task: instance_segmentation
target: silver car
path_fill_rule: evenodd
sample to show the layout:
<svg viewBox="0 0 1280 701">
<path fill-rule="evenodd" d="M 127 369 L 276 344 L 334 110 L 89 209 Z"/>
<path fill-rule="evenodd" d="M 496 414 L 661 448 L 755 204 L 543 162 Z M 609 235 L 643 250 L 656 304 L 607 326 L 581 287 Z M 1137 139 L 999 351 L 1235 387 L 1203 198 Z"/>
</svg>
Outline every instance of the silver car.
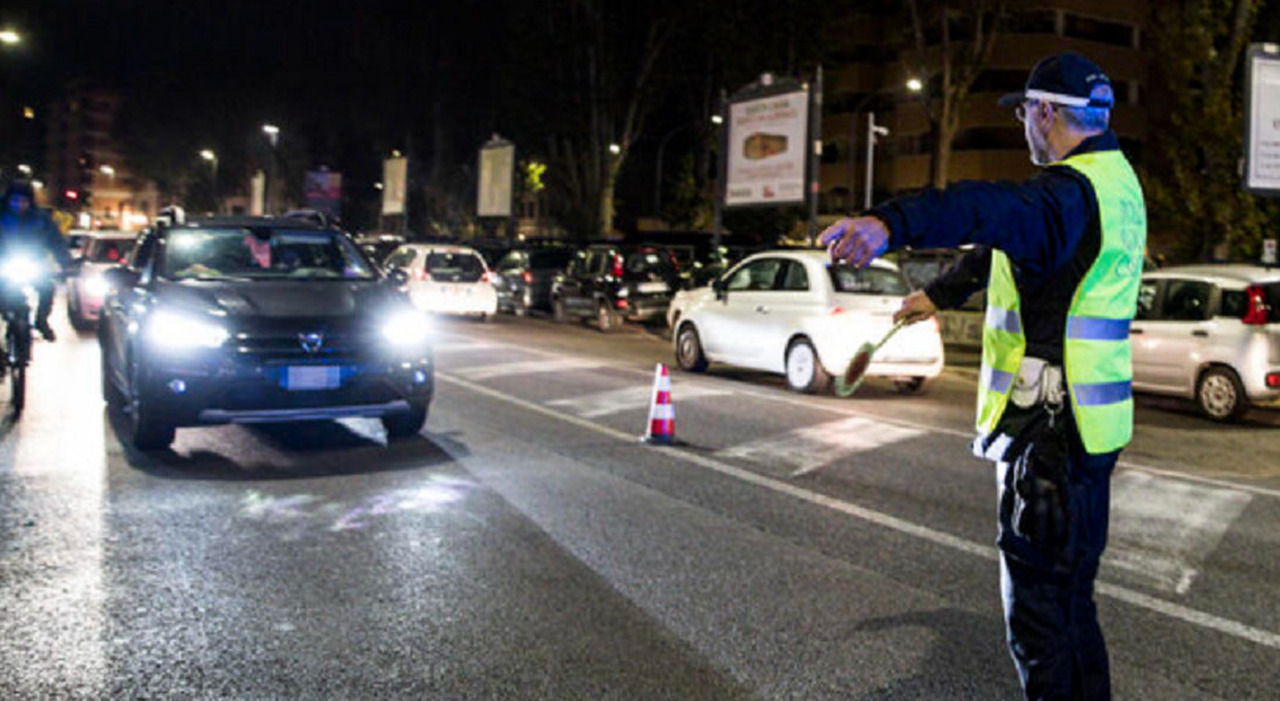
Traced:
<svg viewBox="0 0 1280 701">
<path fill-rule="evenodd" d="M 1252 405 L 1280 407 L 1280 269 L 1244 264 L 1172 267 L 1144 274 L 1140 290 L 1137 313 L 1131 327 L 1135 390 L 1193 399 L 1207 417 L 1222 421 L 1239 419 Z"/>
</svg>

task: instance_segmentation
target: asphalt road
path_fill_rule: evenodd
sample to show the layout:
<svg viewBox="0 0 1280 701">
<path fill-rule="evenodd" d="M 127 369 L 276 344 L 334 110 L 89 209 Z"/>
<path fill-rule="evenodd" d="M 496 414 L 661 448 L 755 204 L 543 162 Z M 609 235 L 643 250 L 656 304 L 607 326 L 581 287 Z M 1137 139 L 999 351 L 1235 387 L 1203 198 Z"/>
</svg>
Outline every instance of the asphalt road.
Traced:
<svg viewBox="0 0 1280 701">
<path fill-rule="evenodd" d="M 702 376 L 672 373 L 680 447 L 641 445 L 654 364 L 671 358 L 659 336 L 633 328 L 605 336 L 583 326 L 504 318 L 494 323 L 439 323 L 437 397 L 422 435 L 387 446 L 378 424 L 369 421 L 181 430 L 172 451 L 142 455 L 122 446 L 98 394 L 97 348 L 92 336 L 37 345 L 27 414 L 0 432 L 0 698 L 831 699 L 1013 699 L 1019 692 L 1002 640 L 994 546 L 994 479 L 990 465 L 966 456 L 974 388 L 972 369 L 952 369 L 922 396 L 904 397 L 873 381 L 851 400 L 791 395 L 777 378 L 719 367 Z M 1119 699 L 1275 699 L 1280 693 L 1280 420 L 1262 411 L 1236 427 L 1210 424 L 1175 402 L 1142 400 L 1137 437 L 1114 481 L 1113 528 L 1098 594 Z"/>
</svg>

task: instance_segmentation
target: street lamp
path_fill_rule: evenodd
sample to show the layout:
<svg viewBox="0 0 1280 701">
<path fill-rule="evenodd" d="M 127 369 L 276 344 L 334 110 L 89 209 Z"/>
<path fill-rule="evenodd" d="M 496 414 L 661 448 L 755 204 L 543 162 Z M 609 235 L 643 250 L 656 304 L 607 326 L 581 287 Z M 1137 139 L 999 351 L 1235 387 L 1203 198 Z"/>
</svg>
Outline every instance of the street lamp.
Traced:
<svg viewBox="0 0 1280 701">
<path fill-rule="evenodd" d="M 611 154 L 615 155 L 619 155 L 621 152 L 621 146 L 616 143 L 611 143 L 608 148 Z"/>
<path fill-rule="evenodd" d="M 108 165 L 102 165 L 99 169 L 101 173 L 110 177 L 114 178 L 116 171 L 112 166 Z"/>
<path fill-rule="evenodd" d="M 17 167 L 18 171 L 27 176 L 32 175 L 33 170 L 31 166 L 27 164 L 19 164 Z"/>
<path fill-rule="evenodd" d="M 0 31 L 0 44 L 11 46 L 21 43 L 22 37 L 19 33 L 12 29 L 7 28 Z"/>
<path fill-rule="evenodd" d="M 720 125 L 724 122 L 724 118 L 719 114 L 715 114 L 711 116 L 711 122 L 716 125 Z"/>
<path fill-rule="evenodd" d="M 271 211 L 269 205 L 271 180 L 274 169 L 274 162 L 276 158 L 276 149 L 280 132 L 279 127 L 269 123 L 262 126 L 262 132 L 268 137 L 272 150 L 271 157 L 269 161 L 267 170 L 264 174 L 263 195 L 263 213 L 266 214 Z"/>
<path fill-rule="evenodd" d="M 890 133 L 886 127 L 875 124 L 875 112 L 868 112 L 867 149 L 867 161 L 864 186 L 864 209 L 870 209 L 872 201 L 872 181 L 874 174 L 874 149 L 877 136 L 886 136 Z M 865 106 L 874 98 L 897 92 L 900 88 L 896 85 L 870 92 L 860 100 L 850 114 L 849 152 L 848 159 L 848 186 L 849 196 L 853 197 L 854 163 L 854 149 L 857 117 Z M 920 78 L 910 77 L 903 85 L 909 93 L 917 94 L 923 91 L 924 83 Z"/>
<path fill-rule="evenodd" d="M 204 149 L 199 152 L 200 158 L 210 163 L 211 167 L 211 174 L 212 192 L 216 210 L 220 213 L 221 208 L 218 199 L 218 159 L 216 153 L 210 149 Z"/>
</svg>

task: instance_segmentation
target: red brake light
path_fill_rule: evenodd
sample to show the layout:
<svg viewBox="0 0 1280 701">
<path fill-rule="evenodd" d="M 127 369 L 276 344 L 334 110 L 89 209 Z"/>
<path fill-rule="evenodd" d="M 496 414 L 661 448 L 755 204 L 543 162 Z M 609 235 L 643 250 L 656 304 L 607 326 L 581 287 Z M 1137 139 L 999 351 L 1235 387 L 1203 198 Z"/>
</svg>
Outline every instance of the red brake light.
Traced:
<svg viewBox="0 0 1280 701">
<path fill-rule="evenodd" d="M 1276 372 L 1266 374 L 1265 382 L 1267 387 L 1271 389 L 1280 389 L 1280 373 Z"/>
<path fill-rule="evenodd" d="M 629 309 L 629 304 L 628 300 L 624 299 L 617 299 L 616 304 L 617 308 L 624 311 Z"/>
<path fill-rule="evenodd" d="M 1266 302 L 1265 291 L 1261 286 L 1249 286 L 1246 290 L 1246 295 L 1248 299 L 1248 308 L 1242 320 L 1244 324 L 1255 325 L 1264 325 L 1268 323 L 1268 308 Z"/>
<path fill-rule="evenodd" d="M 612 276 L 619 278 L 623 277 L 624 269 L 623 270 L 624 261 L 622 255 L 618 253 L 615 253 L 613 258 L 612 269 Z"/>
<path fill-rule="evenodd" d="M 522 279 L 524 280 L 525 284 L 529 285 L 533 284 L 533 278 L 532 273 L 528 271 L 524 271 L 522 275 Z"/>
<path fill-rule="evenodd" d="M 420 281 L 430 281 L 431 277 L 428 271 L 424 268 L 419 270 L 416 278 Z"/>
<path fill-rule="evenodd" d="M 491 283 L 492 278 L 490 272 L 487 271 L 483 273 L 481 278 L 481 282 L 486 283 Z"/>
<path fill-rule="evenodd" d="M 834 316 L 846 313 L 846 311 L 842 306 L 837 306 L 831 309 L 830 315 Z"/>
</svg>

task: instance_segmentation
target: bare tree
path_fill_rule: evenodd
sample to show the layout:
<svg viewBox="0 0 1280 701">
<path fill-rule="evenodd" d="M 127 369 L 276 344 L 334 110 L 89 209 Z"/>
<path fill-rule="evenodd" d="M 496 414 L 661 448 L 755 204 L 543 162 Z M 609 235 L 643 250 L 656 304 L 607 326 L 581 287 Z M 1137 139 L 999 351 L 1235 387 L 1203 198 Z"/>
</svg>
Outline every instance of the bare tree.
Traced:
<svg viewBox="0 0 1280 701">
<path fill-rule="evenodd" d="M 947 183 L 953 143 L 963 118 L 965 103 L 976 80 L 988 64 L 1002 24 L 1008 17 L 1012 0 L 940 0 L 934 1 L 906 0 L 910 16 L 914 49 L 908 62 L 918 74 L 935 77 L 923 97 L 930 124 L 934 147 L 930 176 L 931 185 L 943 189 Z M 936 25 L 940 38 L 937 44 L 930 46 L 927 29 L 931 24 Z"/>
</svg>

